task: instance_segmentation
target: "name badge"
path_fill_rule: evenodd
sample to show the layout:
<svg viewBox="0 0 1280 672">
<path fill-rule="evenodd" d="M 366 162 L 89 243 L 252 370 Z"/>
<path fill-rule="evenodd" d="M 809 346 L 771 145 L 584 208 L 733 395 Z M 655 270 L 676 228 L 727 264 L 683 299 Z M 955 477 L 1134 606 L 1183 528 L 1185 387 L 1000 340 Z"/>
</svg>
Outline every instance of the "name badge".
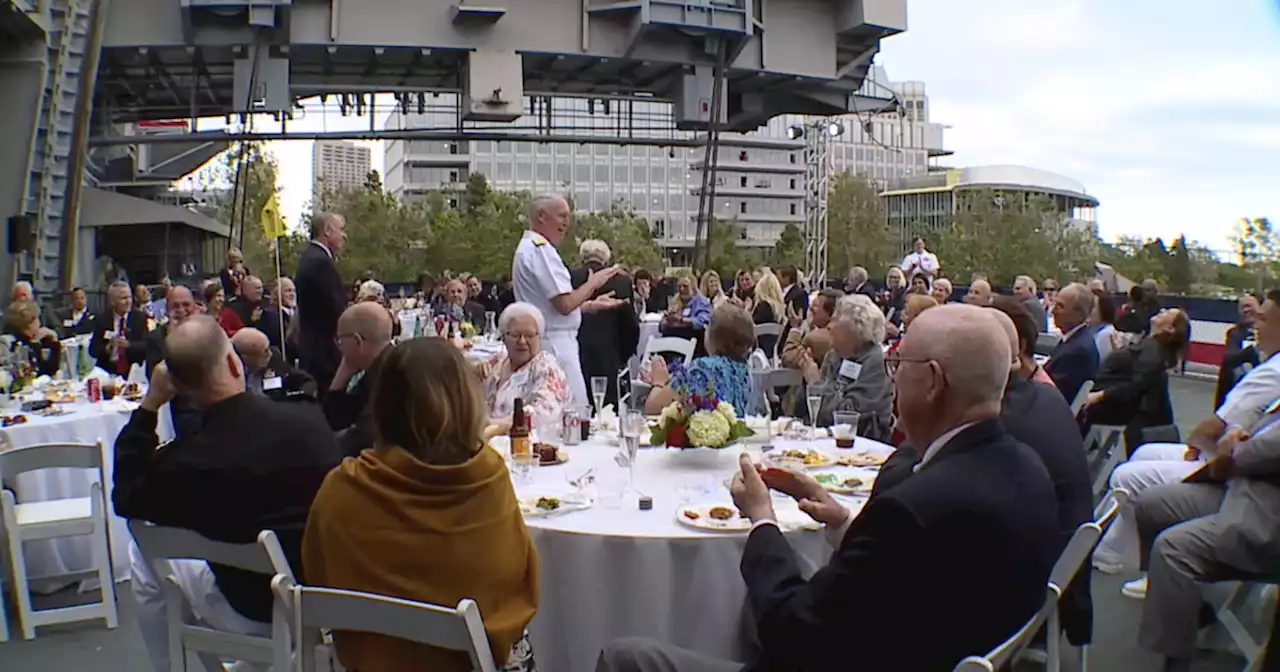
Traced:
<svg viewBox="0 0 1280 672">
<path fill-rule="evenodd" d="M 509 383 L 510 386 L 517 389 L 523 389 L 529 380 L 530 373 L 527 367 L 510 376 Z"/>
<path fill-rule="evenodd" d="M 116 331 L 107 330 L 109 331 L 104 331 L 103 338 L 109 340 L 114 339 L 118 336 Z"/>
<path fill-rule="evenodd" d="M 686 307 L 682 312 L 682 316 L 686 318 L 692 317 L 691 316 L 692 311 L 690 307 Z"/>
<path fill-rule="evenodd" d="M 72 319 L 68 319 L 63 321 L 64 328 L 68 328 L 76 326 L 76 321 Z"/>
<path fill-rule="evenodd" d="M 839 377 L 846 378 L 852 380 L 857 380 L 862 370 L 862 366 L 860 363 L 850 360 L 844 360 L 841 365 L 839 371 Z"/>
<path fill-rule="evenodd" d="M 269 391 L 281 389 L 283 386 L 282 378 L 278 376 L 263 379 L 263 391 Z"/>
</svg>

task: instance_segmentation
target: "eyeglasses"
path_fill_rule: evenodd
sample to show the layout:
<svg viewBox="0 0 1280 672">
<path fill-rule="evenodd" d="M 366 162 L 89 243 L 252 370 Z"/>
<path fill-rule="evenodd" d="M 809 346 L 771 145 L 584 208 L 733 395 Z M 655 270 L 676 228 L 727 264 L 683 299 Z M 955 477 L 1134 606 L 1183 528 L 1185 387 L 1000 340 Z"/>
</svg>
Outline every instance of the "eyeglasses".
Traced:
<svg viewBox="0 0 1280 672">
<path fill-rule="evenodd" d="M 896 353 L 885 358 L 884 360 L 886 372 L 893 377 L 902 363 L 927 363 L 935 360 L 927 358 L 914 358 L 901 356 Z"/>
<path fill-rule="evenodd" d="M 540 334 L 534 334 L 506 332 L 504 336 L 514 342 L 524 341 L 527 343 L 531 343 L 540 338 Z"/>
</svg>

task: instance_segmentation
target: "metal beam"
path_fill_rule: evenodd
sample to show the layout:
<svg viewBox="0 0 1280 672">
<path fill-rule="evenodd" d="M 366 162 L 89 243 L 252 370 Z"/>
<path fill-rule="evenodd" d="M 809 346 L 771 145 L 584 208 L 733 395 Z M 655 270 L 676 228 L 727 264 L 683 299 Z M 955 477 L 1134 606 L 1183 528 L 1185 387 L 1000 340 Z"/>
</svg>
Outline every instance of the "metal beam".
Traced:
<svg viewBox="0 0 1280 672">
<path fill-rule="evenodd" d="M 652 146 L 665 147 L 702 147 L 705 140 L 692 138 L 659 138 L 586 135 L 540 135 L 535 133 L 475 132 L 452 130 L 444 131 L 413 129 L 395 130 L 365 130 L 324 132 L 244 133 L 200 132 L 175 135 L 98 137 L 89 140 L 90 147 L 201 142 L 248 142 L 290 140 L 430 140 L 451 141 L 474 140 L 514 141 L 545 143 L 562 143 Z"/>
</svg>

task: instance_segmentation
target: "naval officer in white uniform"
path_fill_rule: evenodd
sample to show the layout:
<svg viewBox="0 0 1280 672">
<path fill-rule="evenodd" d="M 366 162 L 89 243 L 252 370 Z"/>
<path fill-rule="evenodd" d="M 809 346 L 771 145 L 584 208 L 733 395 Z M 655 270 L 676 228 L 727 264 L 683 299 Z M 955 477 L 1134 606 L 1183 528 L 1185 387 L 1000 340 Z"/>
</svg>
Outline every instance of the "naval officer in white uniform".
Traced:
<svg viewBox="0 0 1280 672">
<path fill-rule="evenodd" d="M 554 353 L 567 379 L 576 405 L 581 406 L 590 403 L 581 368 L 577 336 L 581 320 L 581 311 L 591 312 L 614 309 L 626 305 L 625 301 L 613 297 L 613 291 L 591 298 L 606 282 L 623 270 L 617 265 L 592 273 L 584 284 L 574 290 L 570 275 L 555 246 L 561 241 L 571 225 L 572 215 L 568 202 L 558 195 L 539 196 L 533 201 L 530 216 L 530 229 L 524 233 L 515 253 L 513 264 L 513 287 L 516 300 L 532 304 L 541 310 L 545 321 L 544 344 Z"/>
</svg>

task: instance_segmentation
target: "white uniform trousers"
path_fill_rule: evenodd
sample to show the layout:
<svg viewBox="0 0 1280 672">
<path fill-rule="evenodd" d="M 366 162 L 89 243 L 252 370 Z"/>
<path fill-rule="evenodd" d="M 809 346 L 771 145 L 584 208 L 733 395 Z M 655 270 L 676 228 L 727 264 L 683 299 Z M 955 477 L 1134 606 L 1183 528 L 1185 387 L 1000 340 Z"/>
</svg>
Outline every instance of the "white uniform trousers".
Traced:
<svg viewBox="0 0 1280 672">
<path fill-rule="evenodd" d="M 548 330 L 544 337 L 544 344 L 555 356 L 565 376 L 576 407 L 590 406 L 590 401 L 581 367 L 577 330 Z"/>
</svg>

